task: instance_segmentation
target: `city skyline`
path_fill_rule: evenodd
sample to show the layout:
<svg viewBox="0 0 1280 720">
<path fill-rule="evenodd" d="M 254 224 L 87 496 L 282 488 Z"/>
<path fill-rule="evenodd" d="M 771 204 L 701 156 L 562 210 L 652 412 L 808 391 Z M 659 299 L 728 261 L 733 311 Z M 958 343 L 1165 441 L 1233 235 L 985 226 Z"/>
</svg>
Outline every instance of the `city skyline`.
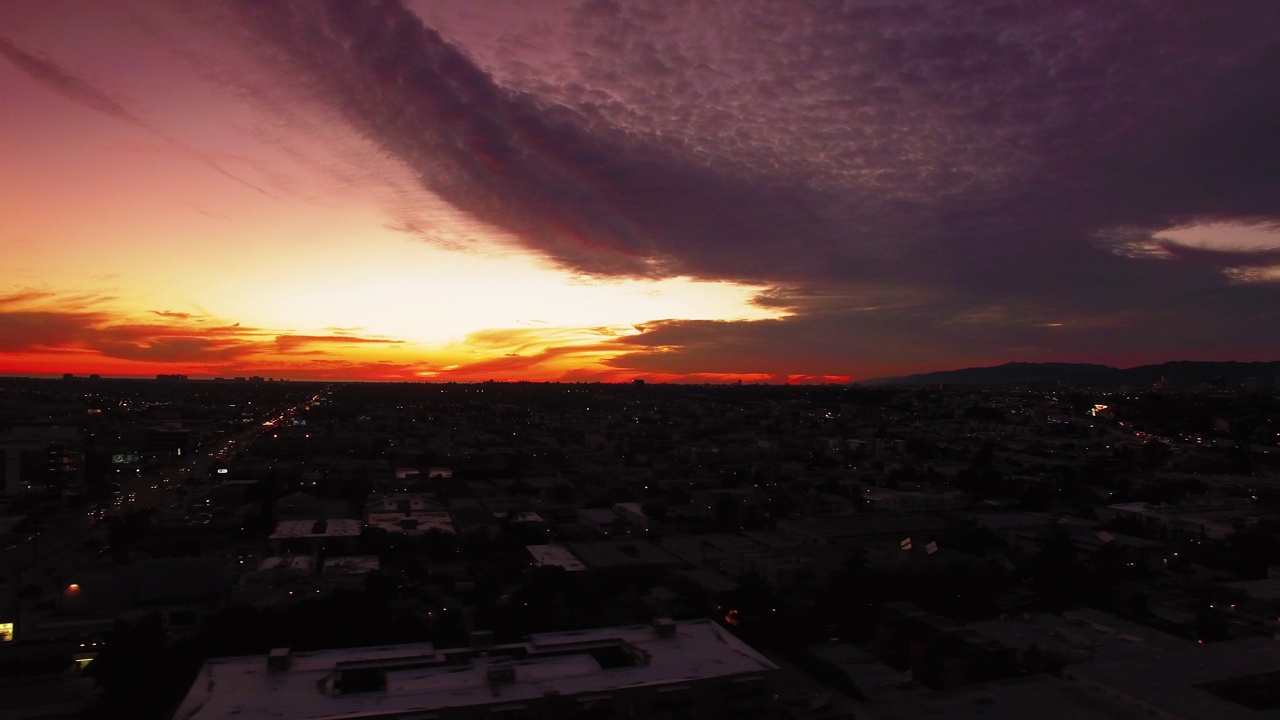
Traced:
<svg viewBox="0 0 1280 720">
<path fill-rule="evenodd" d="M 1279 6 L 1265 2 L 1102 5 L 973 3 L 491 2 L 318 3 L 12 2 L 0 6 L 0 96 L 7 100 L 0 142 L 0 374 L 259 376 L 291 379 L 836 382 L 1014 361 L 1073 361 L 1128 366 L 1172 360 L 1277 360 L 1280 352 L 1280 183 Z"/>
</svg>

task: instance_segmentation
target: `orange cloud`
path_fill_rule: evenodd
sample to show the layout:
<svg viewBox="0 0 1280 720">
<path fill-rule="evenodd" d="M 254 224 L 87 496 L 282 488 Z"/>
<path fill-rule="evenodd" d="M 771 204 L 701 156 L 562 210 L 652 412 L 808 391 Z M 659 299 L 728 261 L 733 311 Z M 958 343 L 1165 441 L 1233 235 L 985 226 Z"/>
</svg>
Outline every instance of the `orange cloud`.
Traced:
<svg viewBox="0 0 1280 720">
<path fill-rule="evenodd" d="M 317 346 L 375 344 L 392 345 L 403 344 L 403 340 L 372 337 L 362 337 L 345 334 L 337 335 L 303 335 L 288 334 L 276 336 L 275 345 L 282 351 L 287 352 L 299 347 Z"/>
<path fill-rule="evenodd" d="M 179 372 L 195 377 L 257 375 L 303 380 L 473 381 L 498 380 L 621 382 L 642 379 L 652 382 L 840 382 L 846 377 L 741 372 L 691 373 L 630 367 L 626 356 L 649 351 L 636 337 L 654 330 L 631 326 L 490 328 L 471 333 L 459 343 L 445 347 L 421 347 L 398 338 L 353 334 L 354 328 L 331 328 L 341 332 L 308 334 L 253 327 L 207 315 L 187 312 L 148 310 L 136 315 L 120 311 L 109 297 L 64 295 L 29 289 L 0 296 L 0 374 L 62 374 L 146 375 Z"/>
<path fill-rule="evenodd" d="M 184 313 L 154 312 L 163 322 L 140 322 L 111 308 L 109 298 L 86 296 L 60 296 L 42 291 L 26 290 L 0 297 L 0 352 L 7 372 L 14 365 L 43 372 L 55 370 L 48 365 L 54 361 L 60 367 L 71 361 L 79 366 L 96 361 L 115 370 L 132 363 L 140 363 L 148 369 L 179 363 L 202 365 L 229 361 L 255 354 L 262 343 L 261 331 L 236 325 L 210 326 L 203 324 L 207 319 Z"/>
</svg>

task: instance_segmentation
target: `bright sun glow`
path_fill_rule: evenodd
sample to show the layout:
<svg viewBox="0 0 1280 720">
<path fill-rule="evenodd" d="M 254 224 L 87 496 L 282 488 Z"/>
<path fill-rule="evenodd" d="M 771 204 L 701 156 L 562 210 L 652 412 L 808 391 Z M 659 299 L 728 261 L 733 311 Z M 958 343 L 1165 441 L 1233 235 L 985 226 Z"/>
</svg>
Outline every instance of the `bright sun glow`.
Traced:
<svg viewBox="0 0 1280 720">
<path fill-rule="evenodd" d="M 583 278 L 524 250 L 512 235 L 455 208 L 417 183 L 414 173 L 336 122 L 277 137 L 261 132 L 276 120 L 269 110 L 224 97 L 240 121 L 205 127 L 200 121 L 164 122 L 161 133 L 97 112 L 66 113 L 65 98 L 39 93 L 10 121 L 51 137 L 37 165 L 45 175 L 24 184 L 0 179 L 6 206 L 5 264 L 11 297 L 0 293 L 0 308 L 50 331 L 32 334 L 26 348 L 9 348 L 1 372 L 230 375 L 391 379 L 556 379 L 575 373 L 622 379 L 607 363 L 632 349 L 615 341 L 640 332 L 636 326 L 663 320 L 752 321 L 783 317 L 786 311 L 753 304 L 766 287 L 677 277 L 660 280 Z M 0 138 L 0 154 L 21 155 L 31 148 Z M 32 192 L 35 185 L 60 187 L 57 196 Z M 236 154 L 212 152 L 210 145 L 241 149 Z M 149 109 L 164 114 L 169 108 L 163 102 Z"/>
<path fill-rule="evenodd" d="M 636 279 L 600 281 L 576 278 L 528 256 L 487 257 L 442 251 L 387 232 L 354 248 L 339 246 L 331 252 L 317 252 L 291 262 L 291 271 L 282 276 L 267 268 L 246 271 L 243 291 L 203 299 L 196 304 L 252 325 L 313 333 L 336 327 L 356 329 L 357 334 L 399 338 L 425 344 L 442 345 L 462 340 L 471 334 L 488 328 L 624 326 L 666 319 L 754 320 L 778 317 L 782 314 L 750 303 L 765 287 L 675 278 L 656 281 Z"/>
</svg>

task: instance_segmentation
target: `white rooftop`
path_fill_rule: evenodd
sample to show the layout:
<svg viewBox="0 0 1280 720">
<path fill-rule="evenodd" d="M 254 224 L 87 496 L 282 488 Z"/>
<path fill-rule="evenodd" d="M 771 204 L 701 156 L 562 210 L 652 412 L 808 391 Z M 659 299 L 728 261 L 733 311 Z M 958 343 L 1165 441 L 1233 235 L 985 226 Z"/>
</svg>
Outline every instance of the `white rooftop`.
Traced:
<svg viewBox="0 0 1280 720">
<path fill-rule="evenodd" d="M 206 662 L 175 715 L 175 720 L 204 720 L 233 717 L 242 720 L 338 718 L 537 701 L 549 695 L 578 696 L 642 686 L 660 686 L 696 680 L 761 676 L 777 669 L 767 659 L 709 620 L 676 622 L 669 638 L 647 625 L 535 635 L 527 643 L 489 647 L 487 657 L 477 655 L 468 661 L 450 663 L 444 656 L 459 650 L 438 651 L 429 643 L 292 653 L 289 669 L 269 670 L 266 655 L 216 659 Z M 367 682 L 372 673 L 376 689 L 342 692 L 344 671 Z M 513 674 L 502 682 L 492 682 L 490 670 L 508 669 Z M 632 658 L 631 663 L 610 663 L 606 658 Z"/>
</svg>

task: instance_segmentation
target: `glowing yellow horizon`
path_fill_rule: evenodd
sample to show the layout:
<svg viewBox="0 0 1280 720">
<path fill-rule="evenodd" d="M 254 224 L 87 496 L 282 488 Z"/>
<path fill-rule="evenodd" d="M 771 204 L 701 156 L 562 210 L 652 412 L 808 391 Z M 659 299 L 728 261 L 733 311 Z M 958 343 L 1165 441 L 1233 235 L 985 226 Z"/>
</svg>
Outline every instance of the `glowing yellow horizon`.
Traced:
<svg viewBox="0 0 1280 720">
<path fill-rule="evenodd" d="M 556 267 L 483 219 L 466 214 L 423 187 L 413 171 L 344 124 L 332 112 L 295 97 L 264 106 L 163 60 L 163 49 L 124 42 L 116 52 L 160 53 L 153 64 L 166 83 L 118 74 L 101 87 L 49 86 L 0 62 L 0 95 L 20 100 L 6 107 L 6 132 L 0 135 L 0 155 L 15 172 L 0 173 L 0 215 L 6 218 L 0 241 L 0 374 L 119 374 L 264 375 L 293 378 L 396 379 L 553 379 L 581 375 L 622 379 L 631 375 L 608 362 L 637 348 L 615 342 L 647 324 L 667 320 L 755 321 L 784 317 L 787 311 L 753 303 L 767 287 L 689 277 L 593 279 Z M 71 75 L 94 76 L 71 49 L 57 57 Z M 117 96 L 129 99 L 119 113 L 101 110 Z M 290 115 L 309 118 L 301 127 L 281 126 Z M 156 90 L 166 87 L 186 87 L 174 96 Z"/>
</svg>

